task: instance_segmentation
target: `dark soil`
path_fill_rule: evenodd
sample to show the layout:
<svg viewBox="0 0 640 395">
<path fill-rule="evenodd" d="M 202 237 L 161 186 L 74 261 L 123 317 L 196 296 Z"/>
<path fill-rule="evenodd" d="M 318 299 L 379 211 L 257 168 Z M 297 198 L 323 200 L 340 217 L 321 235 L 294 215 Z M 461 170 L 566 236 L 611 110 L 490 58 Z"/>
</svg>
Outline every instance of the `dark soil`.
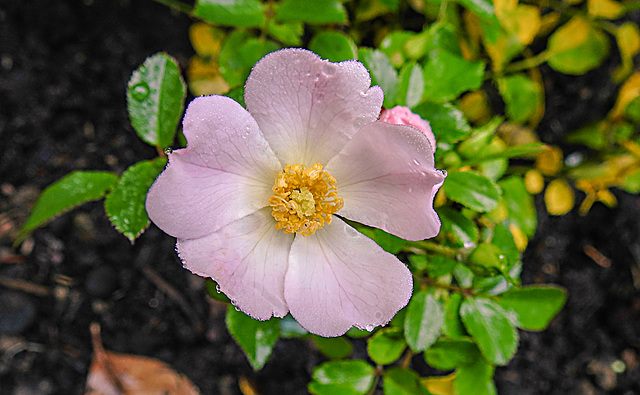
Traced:
<svg viewBox="0 0 640 395">
<path fill-rule="evenodd" d="M 150 55 L 165 50 L 185 66 L 193 53 L 188 38 L 189 19 L 149 0 L 22 1 L 0 0 L 0 281 L 0 356 L 0 394 L 82 394 L 92 353 L 89 323 L 100 322 L 104 346 L 110 350 L 159 358 L 190 378 L 206 394 L 240 394 L 239 382 L 244 376 L 263 394 L 304 394 L 312 371 L 324 358 L 304 340 L 280 340 L 264 370 L 254 373 L 224 327 L 224 307 L 207 298 L 204 280 L 183 270 L 174 252 L 174 240 L 153 226 L 133 245 L 116 232 L 106 218 L 100 201 L 84 205 L 39 230 L 17 250 L 11 248 L 11 241 L 40 191 L 72 170 L 106 170 L 119 173 L 138 160 L 155 158 L 156 151 L 136 138 L 126 113 L 125 89 L 130 73 Z M 618 192 L 619 206 L 612 210 L 596 204 L 588 216 L 541 217 L 539 231 L 525 254 L 523 283 L 557 283 L 568 288 L 570 296 L 566 307 L 544 333 L 522 333 L 519 352 L 507 367 L 497 369 L 496 378 L 500 394 L 640 394 L 640 199 Z M 598 251 L 607 259 L 590 259 L 584 251 Z M 615 373 L 616 361 L 624 361 L 625 372 Z M 583 88 L 596 92 L 612 88 L 595 85 Z M 563 92 L 550 90 L 550 103 Z M 177 300 L 166 291 L 170 288 L 178 292 Z"/>
</svg>

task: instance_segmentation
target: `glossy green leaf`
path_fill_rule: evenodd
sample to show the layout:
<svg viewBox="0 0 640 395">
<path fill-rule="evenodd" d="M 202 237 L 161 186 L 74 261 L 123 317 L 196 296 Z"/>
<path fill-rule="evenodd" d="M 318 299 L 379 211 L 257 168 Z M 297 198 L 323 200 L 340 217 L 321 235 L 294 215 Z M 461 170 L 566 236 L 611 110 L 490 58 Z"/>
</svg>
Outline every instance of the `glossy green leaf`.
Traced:
<svg viewBox="0 0 640 395">
<path fill-rule="evenodd" d="M 499 305 L 491 300 L 483 298 L 467 298 L 462 301 L 460 309 L 460 315 L 466 329 L 471 334 L 484 357 L 490 362 L 496 365 L 505 365 L 515 353 L 518 341 L 518 336 L 516 330 L 510 321 L 508 313 Z"/>
<path fill-rule="evenodd" d="M 428 395 L 429 391 L 424 387 L 420 381 L 420 376 L 415 371 L 408 369 L 399 367 L 395 367 L 385 371 L 383 382 L 384 395 Z"/>
<path fill-rule="evenodd" d="M 565 303 L 567 295 L 564 289 L 553 286 L 526 286 L 521 288 L 513 288 L 505 293 L 501 294 L 497 303 L 506 311 L 513 314 L 517 326 L 523 329 L 539 331 L 545 329 L 553 317 L 561 310 Z"/>
<path fill-rule="evenodd" d="M 357 47 L 354 41 L 350 38 L 338 32 L 323 31 L 314 36 L 309 44 L 308 49 L 319 55 L 321 58 L 326 59 L 332 62 L 339 62 L 353 59 L 357 59 Z"/>
<path fill-rule="evenodd" d="M 376 333 L 368 340 L 367 347 L 368 352 L 372 360 L 377 363 L 383 365 L 389 364 L 395 362 L 402 354 L 407 345 L 402 335 L 402 330 L 398 328 L 383 328 Z"/>
<path fill-rule="evenodd" d="M 226 324 L 229 332 L 243 350 L 254 370 L 260 370 L 267 361 L 271 354 L 274 346 L 279 337 L 280 332 L 279 319 L 273 318 L 266 321 L 259 321 L 252 318 L 241 312 L 236 310 L 234 306 L 230 305 L 227 311 L 226 320 Z"/>
<path fill-rule="evenodd" d="M 96 171 L 76 171 L 60 179 L 46 188 L 38 198 L 29 217 L 23 226 L 15 240 L 14 244 L 18 244 L 24 240 L 34 229 L 47 223 L 57 216 L 70 210 L 81 204 L 94 200 L 101 199 L 117 180 L 118 176 L 110 172 Z"/>
<path fill-rule="evenodd" d="M 471 172 L 463 172 L 458 171 L 449 173 L 442 188 L 449 198 L 474 210 L 482 212 L 489 211 L 496 207 L 500 198 L 501 192 L 499 187 L 492 181 L 488 178 Z"/>
<path fill-rule="evenodd" d="M 458 264 L 458 262 L 450 258 L 440 255 L 431 256 L 426 265 L 426 269 L 430 277 L 438 277 L 445 276 L 450 274 L 454 271 Z"/>
<path fill-rule="evenodd" d="M 493 380 L 493 376 L 495 368 L 480 357 L 470 364 L 461 366 L 458 370 L 454 380 L 456 392 L 459 395 L 496 395 L 497 391 Z"/>
<path fill-rule="evenodd" d="M 399 76 L 399 86 L 395 104 L 409 107 L 413 107 L 420 103 L 422 99 L 425 85 L 423 71 L 420 65 L 415 63 L 407 63 L 401 70 Z"/>
<path fill-rule="evenodd" d="M 129 167 L 121 176 L 105 199 L 105 210 L 111 222 L 118 231 L 122 233 L 132 242 L 147 228 L 150 222 L 145 207 L 146 197 L 150 187 L 163 169 L 167 161 L 166 158 L 159 158 L 149 161 L 141 161 Z"/>
<path fill-rule="evenodd" d="M 312 338 L 319 351 L 323 353 L 326 356 L 333 359 L 340 359 L 345 358 L 351 354 L 353 347 L 351 341 L 344 337 L 335 337 L 327 338 L 319 336 L 314 335 Z"/>
<path fill-rule="evenodd" d="M 128 83 L 127 98 L 128 111 L 131 122 L 139 137 L 148 144 L 162 149 L 172 144 L 184 106 L 184 100 L 186 92 L 186 86 L 182 78 L 176 61 L 165 53 L 158 53 L 146 59 L 144 63 L 133 72 Z"/>
<path fill-rule="evenodd" d="M 448 207 L 443 207 L 436 209 L 441 220 L 442 225 L 441 234 L 446 234 L 458 247 L 473 246 L 478 240 L 478 228 L 472 220 L 462 214 L 461 212 Z"/>
<path fill-rule="evenodd" d="M 443 331 L 445 336 L 452 338 L 462 337 L 468 335 L 461 320 L 459 312 L 461 303 L 463 299 L 462 294 L 458 292 L 455 292 L 450 295 L 449 299 L 445 303 L 444 313 L 445 311 Z"/>
<path fill-rule="evenodd" d="M 528 237 L 532 237 L 535 231 L 537 224 L 537 216 L 532 196 L 527 191 L 523 180 L 521 176 L 514 175 L 501 181 L 498 183 L 503 192 L 503 197 L 508 209 L 510 221 L 513 221 Z"/>
<path fill-rule="evenodd" d="M 396 71 L 390 62 L 389 58 L 382 52 L 378 50 L 373 50 L 364 48 L 359 50 L 358 58 L 367 68 L 370 71 L 372 80 L 372 85 L 379 85 L 382 89 L 384 93 L 384 106 L 388 108 L 392 107 L 394 103 L 398 88 L 398 77 Z"/>
<path fill-rule="evenodd" d="M 436 299 L 432 292 L 420 291 L 413 295 L 409 303 L 407 313 L 405 317 L 404 332 L 406 341 L 413 351 L 417 352 L 424 351 L 434 343 L 440 334 L 441 329 L 444 323 L 444 314 L 441 306 Z"/>
<path fill-rule="evenodd" d="M 496 130 L 503 120 L 501 117 L 495 117 L 489 122 L 481 127 L 476 129 L 469 137 L 460 143 L 457 149 L 461 156 L 467 159 L 472 158 L 476 158 L 484 156 L 484 154 L 495 135 Z"/>
<path fill-rule="evenodd" d="M 609 53 L 609 40 L 603 32 L 597 29 L 586 19 L 579 15 L 557 30 L 549 37 L 547 49 L 550 54 L 548 61 L 549 66 L 558 71 L 567 74 L 578 75 L 583 74 L 599 66 Z"/>
<path fill-rule="evenodd" d="M 465 160 L 465 165 L 473 165 L 489 161 L 493 161 L 497 159 L 507 159 L 517 157 L 531 157 L 543 151 L 548 150 L 548 146 L 541 143 L 528 143 L 523 145 L 512 146 L 498 152 L 492 153 L 485 153 L 478 157 Z"/>
<path fill-rule="evenodd" d="M 341 1 L 335 0 L 316 0 L 312 1 L 302 0 L 285 0 L 275 8 L 276 14 L 276 20 L 282 22 L 301 22 L 313 24 L 342 23 L 347 21 L 346 11 Z"/>
<path fill-rule="evenodd" d="M 403 239 L 377 228 L 372 231 L 371 238 L 386 251 L 393 254 L 397 254 L 406 244 L 406 240 Z"/>
<path fill-rule="evenodd" d="M 323 395 L 362 394 L 369 390 L 373 383 L 374 375 L 374 368 L 367 363 L 361 360 L 348 360 L 346 361 L 333 361 L 322 364 L 314 369 L 312 376 L 313 381 L 309 385 L 310 393 Z"/>
<path fill-rule="evenodd" d="M 453 143 L 461 139 L 466 136 L 471 132 L 471 128 L 461 111 L 449 103 L 437 103 L 426 101 L 413 108 L 413 112 L 419 115 L 430 123 L 432 130 L 438 141 L 446 143 Z"/>
<path fill-rule="evenodd" d="M 238 27 L 259 27 L 263 26 L 265 21 L 264 6 L 259 0 L 197 0 L 193 12 L 195 16 L 213 24 Z"/>
<path fill-rule="evenodd" d="M 506 257 L 509 263 L 508 269 L 520 259 L 520 253 L 517 247 L 511 232 L 505 223 L 498 223 L 494 229 L 494 233 L 492 238 L 491 243 L 499 248 L 501 253 Z"/>
<path fill-rule="evenodd" d="M 237 30 L 229 36 L 222 47 L 219 58 L 219 70 L 227 82 L 232 88 L 243 86 L 252 68 L 263 56 L 281 48 L 278 44 L 269 40 L 261 40 L 242 30 Z"/>
<path fill-rule="evenodd" d="M 207 291 L 208 295 L 213 299 L 220 302 L 226 303 L 230 303 L 230 299 L 223 293 L 219 291 L 219 285 L 212 279 L 210 278 L 206 280 L 205 284 Z"/>
<path fill-rule="evenodd" d="M 480 19 L 485 34 L 490 42 L 494 42 L 497 38 L 501 31 L 500 24 L 495 14 L 495 10 L 491 0 L 455 0 L 477 15 Z"/>
<path fill-rule="evenodd" d="M 280 322 L 280 338 L 299 338 L 303 336 L 309 335 L 309 332 L 305 329 L 288 313 Z"/>
<path fill-rule="evenodd" d="M 516 74 L 498 80 L 498 86 L 503 99 L 505 103 L 505 110 L 508 117 L 515 123 L 524 123 L 535 113 L 540 99 L 540 93 L 534 82 L 529 78 L 521 74 Z"/>
<path fill-rule="evenodd" d="M 425 97 L 431 101 L 440 102 L 445 102 L 454 99 L 462 93 L 469 90 L 473 90 L 479 88 L 482 82 L 484 73 L 485 65 L 481 62 L 474 62 L 468 61 L 461 57 L 440 48 L 430 52 L 426 63 L 424 67 L 425 87 Z"/>
<path fill-rule="evenodd" d="M 475 343 L 470 338 L 455 338 L 449 339 L 443 338 L 438 340 L 435 344 L 425 351 L 424 356 L 426 363 L 435 368 L 441 370 L 452 370 L 462 366 L 468 365 L 474 362 L 481 357 L 480 353 Z"/>
<path fill-rule="evenodd" d="M 273 20 L 269 20 L 267 27 L 268 32 L 271 36 L 285 45 L 298 46 L 298 47 L 302 45 L 302 36 L 304 32 L 303 24 L 298 22 L 290 23 L 279 23 Z"/>
<path fill-rule="evenodd" d="M 367 337 L 371 335 L 370 331 L 360 329 L 356 327 L 352 327 L 347 331 L 345 335 L 352 338 L 363 338 Z"/>
<path fill-rule="evenodd" d="M 485 277 L 500 274 L 506 271 L 508 262 L 499 247 L 488 243 L 480 243 L 469 255 L 466 262 L 468 266 L 476 275 Z"/>
</svg>

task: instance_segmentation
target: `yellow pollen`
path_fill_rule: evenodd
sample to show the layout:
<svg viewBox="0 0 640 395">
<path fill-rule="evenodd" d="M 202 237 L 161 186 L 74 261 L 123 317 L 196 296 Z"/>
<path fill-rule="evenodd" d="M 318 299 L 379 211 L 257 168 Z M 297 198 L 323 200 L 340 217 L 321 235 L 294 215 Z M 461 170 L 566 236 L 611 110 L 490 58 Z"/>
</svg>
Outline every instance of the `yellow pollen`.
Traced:
<svg viewBox="0 0 640 395">
<path fill-rule="evenodd" d="M 336 179 L 324 170 L 321 164 L 315 163 L 311 168 L 299 164 L 287 165 L 283 171 L 279 172 L 272 189 L 274 193 L 268 200 L 272 210 L 272 215 L 276 220 L 276 229 L 283 229 L 286 234 L 299 233 L 304 236 L 308 236 L 332 221 L 332 216 L 344 206 L 343 198 L 338 197 L 337 192 Z"/>
</svg>

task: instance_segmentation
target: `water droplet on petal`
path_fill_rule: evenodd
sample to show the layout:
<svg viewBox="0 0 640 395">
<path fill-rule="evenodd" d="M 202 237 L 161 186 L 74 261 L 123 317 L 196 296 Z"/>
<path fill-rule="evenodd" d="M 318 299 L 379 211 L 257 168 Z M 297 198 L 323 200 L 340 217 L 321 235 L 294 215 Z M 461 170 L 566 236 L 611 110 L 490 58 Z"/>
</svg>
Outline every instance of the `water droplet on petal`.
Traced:
<svg viewBox="0 0 640 395">
<path fill-rule="evenodd" d="M 172 153 L 172 148 L 170 147 L 165 147 L 163 151 L 165 155 L 168 155 Z"/>
<path fill-rule="evenodd" d="M 216 291 L 217 293 L 221 293 L 221 290 L 219 285 L 216 285 Z"/>
<path fill-rule="evenodd" d="M 375 329 L 375 325 L 366 325 L 365 327 L 365 331 L 366 330 L 370 332 L 374 330 Z"/>
<path fill-rule="evenodd" d="M 150 88 L 146 82 L 142 81 L 134 85 L 130 88 L 130 93 L 134 100 L 138 101 L 142 101 L 147 98 L 150 92 Z"/>
<path fill-rule="evenodd" d="M 419 166 L 420 164 L 420 163 L 417 159 L 413 159 L 413 162 L 414 164 Z"/>
</svg>

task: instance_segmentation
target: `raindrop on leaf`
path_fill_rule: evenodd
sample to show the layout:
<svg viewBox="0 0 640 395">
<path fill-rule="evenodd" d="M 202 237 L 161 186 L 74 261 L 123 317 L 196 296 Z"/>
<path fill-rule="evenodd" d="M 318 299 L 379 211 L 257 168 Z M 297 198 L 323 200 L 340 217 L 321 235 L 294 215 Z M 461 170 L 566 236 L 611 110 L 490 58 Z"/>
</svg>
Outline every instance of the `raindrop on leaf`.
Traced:
<svg viewBox="0 0 640 395">
<path fill-rule="evenodd" d="M 130 90 L 131 96 L 137 101 L 142 101 L 147 98 L 150 92 L 150 89 L 147 83 L 143 81 L 136 84 L 131 87 Z"/>
</svg>

